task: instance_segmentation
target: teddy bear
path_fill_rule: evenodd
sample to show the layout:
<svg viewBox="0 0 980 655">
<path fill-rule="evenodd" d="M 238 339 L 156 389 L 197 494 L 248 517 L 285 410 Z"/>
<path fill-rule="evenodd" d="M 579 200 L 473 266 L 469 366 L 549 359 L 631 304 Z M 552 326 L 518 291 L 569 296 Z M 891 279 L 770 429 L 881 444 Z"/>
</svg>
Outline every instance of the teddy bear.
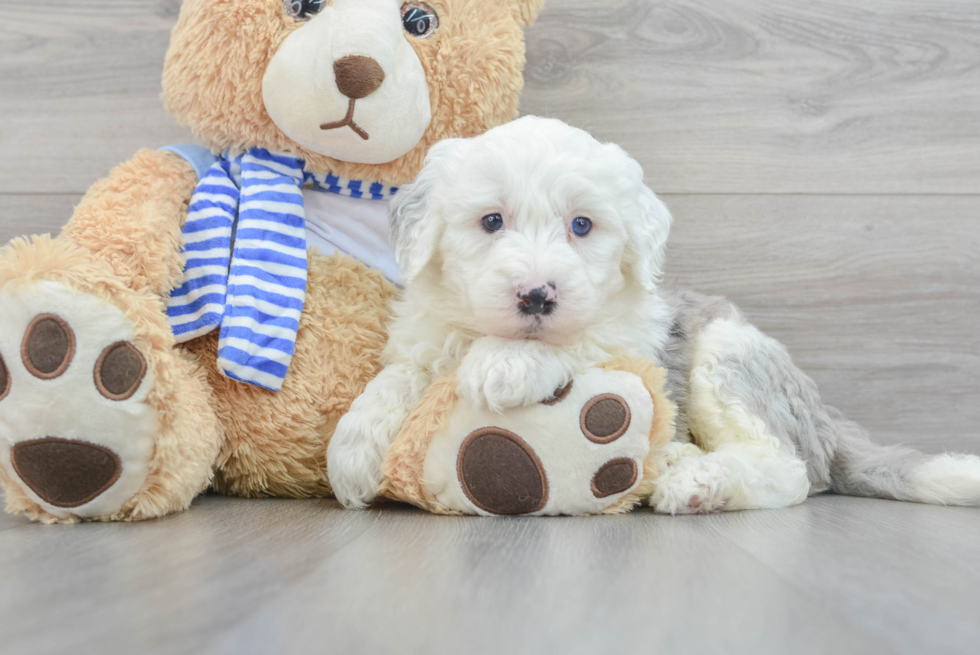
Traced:
<svg viewBox="0 0 980 655">
<path fill-rule="evenodd" d="M 321 497 L 331 495 L 324 454 L 335 424 L 380 366 L 389 302 L 398 292 L 398 272 L 386 240 L 388 199 L 419 172 L 429 146 L 445 137 L 472 136 L 516 117 L 524 62 L 523 29 L 535 19 L 544 0 L 427 0 L 184 0 L 165 61 L 162 94 L 169 112 L 204 144 L 141 151 L 91 187 L 58 237 L 17 238 L 0 253 L 0 475 L 8 510 L 45 523 L 87 520 L 142 520 L 184 510 L 204 488 L 239 496 Z M 459 510 L 452 502 L 393 473 L 389 492 L 434 509 Z M 419 465 L 403 454 L 393 459 L 393 471 Z"/>
</svg>

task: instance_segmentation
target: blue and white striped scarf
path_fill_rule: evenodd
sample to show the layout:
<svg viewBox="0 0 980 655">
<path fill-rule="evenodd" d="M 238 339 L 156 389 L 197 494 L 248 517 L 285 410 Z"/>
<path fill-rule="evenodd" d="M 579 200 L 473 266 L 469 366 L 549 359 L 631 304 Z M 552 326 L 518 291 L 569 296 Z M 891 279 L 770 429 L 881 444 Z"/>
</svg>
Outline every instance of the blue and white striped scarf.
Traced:
<svg viewBox="0 0 980 655">
<path fill-rule="evenodd" d="M 190 341 L 219 327 L 218 367 L 230 378 L 274 391 L 280 391 L 294 353 L 296 336 L 305 298 L 307 275 L 307 249 L 302 188 L 307 183 L 329 192 L 378 200 L 388 199 L 397 191 L 396 187 L 304 172 L 305 160 L 255 147 L 238 157 L 217 159 L 200 180 L 190 201 L 183 231 L 183 249 L 186 259 L 183 284 L 172 292 L 167 307 L 167 317 L 178 342 Z"/>
</svg>

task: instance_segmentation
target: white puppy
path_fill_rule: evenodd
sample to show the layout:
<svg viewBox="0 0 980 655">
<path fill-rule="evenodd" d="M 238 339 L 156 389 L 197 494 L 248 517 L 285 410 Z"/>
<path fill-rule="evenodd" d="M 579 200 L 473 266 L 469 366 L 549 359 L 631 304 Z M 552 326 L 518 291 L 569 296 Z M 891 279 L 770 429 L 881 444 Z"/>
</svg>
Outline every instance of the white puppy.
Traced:
<svg viewBox="0 0 980 655">
<path fill-rule="evenodd" d="M 783 347 L 745 322 L 730 302 L 689 293 L 663 293 L 657 290 L 671 218 L 668 209 L 644 183 L 641 166 L 616 145 L 599 143 L 587 133 L 554 120 L 527 116 L 472 139 L 449 139 L 433 147 L 417 180 L 399 193 L 392 205 L 391 235 L 407 289 L 396 305 L 382 371 L 340 421 L 328 449 L 328 475 L 338 499 L 347 507 L 361 508 L 376 497 L 385 450 L 434 377 L 456 371 L 460 396 L 496 411 L 540 402 L 589 366 L 620 354 L 649 358 L 669 368 L 668 384 L 680 411 L 677 440 L 662 451 L 666 466 L 650 501 L 657 510 L 673 513 L 785 506 L 801 502 L 810 493 L 824 491 L 966 505 L 980 500 L 980 459 L 958 455 L 930 458 L 911 450 L 876 446 L 858 427 L 821 403 L 813 382 L 793 365 Z"/>
</svg>

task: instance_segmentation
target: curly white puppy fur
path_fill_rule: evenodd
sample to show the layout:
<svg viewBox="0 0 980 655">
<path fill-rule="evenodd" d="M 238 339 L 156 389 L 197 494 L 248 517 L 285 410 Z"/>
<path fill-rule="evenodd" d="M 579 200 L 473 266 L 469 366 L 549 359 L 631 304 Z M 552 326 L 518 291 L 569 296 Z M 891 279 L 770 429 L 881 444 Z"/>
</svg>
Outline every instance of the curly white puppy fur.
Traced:
<svg viewBox="0 0 980 655">
<path fill-rule="evenodd" d="M 677 513 L 790 506 L 821 490 L 947 504 L 976 504 L 980 499 L 980 459 L 974 456 L 927 456 L 910 449 L 874 445 L 860 428 L 821 402 L 814 383 L 792 363 L 783 346 L 748 324 L 733 305 L 722 299 L 658 290 L 671 218 L 668 209 L 644 183 L 642 167 L 617 145 L 600 143 L 585 132 L 551 119 L 525 117 L 472 139 L 453 139 L 434 145 L 417 180 L 399 193 L 392 205 L 391 235 L 407 289 L 395 308 L 383 370 L 340 422 L 328 449 L 328 469 L 333 490 L 344 505 L 359 509 L 376 498 L 385 450 L 434 377 L 456 371 L 460 395 L 495 411 L 540 402 L 589 365 L 620 355 L 652 358 L 668 368 L 668 385 L 680 411 L 676 441 L 663 450 L 664 472 L 650 501 L 658 511 Z"/>
</svg>

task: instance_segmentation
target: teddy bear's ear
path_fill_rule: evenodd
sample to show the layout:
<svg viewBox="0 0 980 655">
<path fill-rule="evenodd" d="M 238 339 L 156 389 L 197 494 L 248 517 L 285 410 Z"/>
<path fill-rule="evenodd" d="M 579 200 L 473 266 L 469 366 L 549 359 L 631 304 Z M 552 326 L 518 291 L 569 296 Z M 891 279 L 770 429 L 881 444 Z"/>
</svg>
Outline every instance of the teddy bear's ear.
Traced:
<svg viewBox="0 0 980 655">
<path fill-rule="evenodd" d="M 524 24 L 530 26 L 535 21 L 542 9 L 544 4 L 544 0 L 513 0 L 516 4 L 519 17 Z"/>
<path fill-rule="evenodd" d="M 389 229 L 391 239 L 404 284 L 411 282 L 433 258 L 443 229 L 443 220 L 433 196 L 443 173 L 465 143 L 465 139 L 446 139 L 431 147 L 421 171 L 412 183 L 401 187 L 391 202 Z"/>
</svg>

